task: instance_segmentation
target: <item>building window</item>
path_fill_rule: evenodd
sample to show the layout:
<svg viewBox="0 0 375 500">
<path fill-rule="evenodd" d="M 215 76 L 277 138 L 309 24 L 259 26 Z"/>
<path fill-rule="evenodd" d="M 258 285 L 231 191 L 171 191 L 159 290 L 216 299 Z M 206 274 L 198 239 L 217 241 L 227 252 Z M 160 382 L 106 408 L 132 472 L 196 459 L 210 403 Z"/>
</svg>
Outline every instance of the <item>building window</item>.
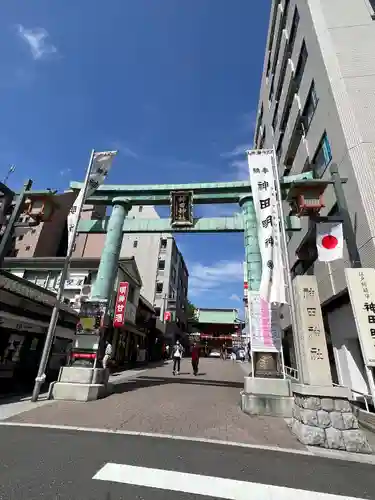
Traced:
<svg viewBox="0 0 375 500">
<path fill-rule="evenodd" d="M 263 133 L 261 139 L 259 143 L 259 149 L 263 149 L 264 147 L 265 142 L 266 138 L 266 130 L 264 126 Z"/>
<path fill-rule="evenodd" d="M 272 67 L 272 72 L 274 75 L 276 67 L 279 55 L 279 52 L 281 43 L 282 33 L 285 28 L 288 14 L 289 4 L 289 0 L 285 0 L 282 17 L 281 19 L 279 31 L 277 37 L 275 52 Z"/>
<path fill-rule="evenodd" d="M 263 103 L 262 103 L 258 118 L 256 131 L 255 136 L 254 145 L 258 144 L 259 134 L 261 129 L 263 117 Z"/>
<path fill-rule="evenodd" d="M 295 73 L 294 79 L 295 91 L 297 93 L 300 85 L 308 57 L 308 53 L 305 42 L 303 41 Z"/>
<path fill-rule="evenodd" d="M 374 20 L 375 18 L 375 0 L 367 0 L 370 10 L 371 15 Z"/>
<path fill-rule="evenodd" d="M 155 307 L 154 309 L 156 317 L 160 317 L 161 308 L 159 307 Z"/>
<path fill-rule="evenodd" d="M 324 133 L 313 159 L 312 164 L 312 169 L 316 178 L 321 178 L 332 159 L 331 147 L 326 133 Z"/>
<path fill-rule="evenodd" d="M 22 241 L 24 237 L 24 235 L 20 235 L 18 238 L 18 241 Z"/>
<path fill-rule="evenodd" d="M 156 285 L 156 293 L 162 293 L 163 289 L 163 284 L 162 282 L 158 282 Z"/>
<path fill-rule="evenodd" d="M 138 246 L 138 240 L 134 240 L 133 243 L 133 248 L 137 248 Z"/>
<path fill-rule="evenodd" d="M 306 133 L 309 128 L 311 122 L 315 112 L 317 106 L 318 100 L 315 88 L 314 81 L 313 81 L 310 88 L 306 101 L 302 115 L 302 122 Z"/>
<path fill-rule="evenodd" d="M 173 283 L 175 282 L 176 278 L 176 271 L 175 267 L 172 267 L 171 272 L 171 279 Z"/>
<path fill-rule="evenodd" d="M 26 251 L 29 251 L 31 247 L 30 245 L 27 245 L 25 248 Z"/>
<path fill-rule="evenodd" d="M 134 303 L 135 295 L 135 287 L 133 285 L 129 284 L 128 293 L 128 301 Z"/>
<path fill-rule="evenodd" d="M 273 114 L 272 125 L 274 131 L 275 131 L 278 121 L 278 116 L 279 102 L 277 102 L 275 106 L 274 115 Z"/>
<path fill-rule="evenodd" d="M 161 248 L 165 249 L 167 246 L 167 239 L 161 239 Z"/>
<path fill-rule="evenodd" d="M 276 97 L 277 103 L 280 99 L 284 82 L 288 61 L 288 60 L 292 55 L 294 47 L 294 44 L 298 27 L 299 21 L 299 15 L 298 10 L 299 9 L 295 8 L 293 19 L 288 42 L 286 46 L 282 62 L 278 84 L 277 86 Z"/>
<path fill-rule="evenodd" d="M 36 229 L 32 229 L 31 232 L 33 234 L 37 233 L 36 232 Z"/>
<path fill-rule="evenodd" d="M 293 50 L 298 27 L 300 18 L 299 13 L 297 7 L 296 7 L 294 12 L 292 24 L 289 37 L 288 46 L 288 56 L 291 57 Z"/>
<path fill-rule="evenodd" d="M 139 207 L 139 212 L 142 212 L 143 211 L 143 207 L 141 204 Z"/>
<path fill-rule="evenodd" d="M 159 260 L 158 265 L 158 269 L 160 270 L 164 270 L 165 268 L 165 260 Z"/>
</svg>

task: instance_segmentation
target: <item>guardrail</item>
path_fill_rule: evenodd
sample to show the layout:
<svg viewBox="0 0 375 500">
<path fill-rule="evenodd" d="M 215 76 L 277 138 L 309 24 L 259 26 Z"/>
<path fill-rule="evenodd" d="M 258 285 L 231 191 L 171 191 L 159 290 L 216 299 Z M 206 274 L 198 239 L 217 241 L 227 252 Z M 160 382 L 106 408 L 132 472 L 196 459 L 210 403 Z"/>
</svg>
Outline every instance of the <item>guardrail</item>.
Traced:
<svg viewBox="0 0 375 500">
<path fill-rule="evenodd" d="M 285 375 L 293 379 L 298 381 L 299 379 L 298 370 L 294 368 L 288 366 L 284 366 L 285 371 Z"/>
<path fill-rule="evenodd" d="M 372 396 L 369 394 L 349 388 L 350 391 L 354 394 L 356 394 L 362 396 L 366 409 L 367 412 L 370 412 L 368 402 L 369 399 L 372 404 Z M 346 387 L 339 384 L 334 384 L 336 383 L 332 384 L 336 387 Z"/>
</svg>

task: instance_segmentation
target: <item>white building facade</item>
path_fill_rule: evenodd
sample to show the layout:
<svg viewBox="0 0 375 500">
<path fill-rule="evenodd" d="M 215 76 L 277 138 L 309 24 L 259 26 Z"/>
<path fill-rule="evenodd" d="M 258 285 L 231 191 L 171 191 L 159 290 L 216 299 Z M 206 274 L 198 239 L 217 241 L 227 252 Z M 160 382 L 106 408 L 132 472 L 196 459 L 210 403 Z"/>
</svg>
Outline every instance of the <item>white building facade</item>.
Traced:
<svg viewBox="0 0 375 500">
<path fill-rule="evenodd" d="M 156 313 L 162 321 L 167 318 L 166 336 L 174 343 L 175 338 L 183 336 L 187 331 L 187 304 L 188 282 L 188 271 L 182 255 L 177 246 L 174 237 L 168 233 L 132 233 L 124 235 L 120 256 L 134 256 L 142 280 L 141 294 L 154 306 Z M 134 219 L 142 218 L 149 219 L 158 219 L 159 215 L 153 206 L 135 206 L 129 212 L 127 218 Z"/>
<path fill-rule="evenodd" d="M 329 167 L 333 162 L 337 164 L 341 176 L 349 179 L 344 188 L 363 267 L 375 267 L 375 59 L 373 49 L 375 45 L 375 0 L 273 0 L 272 5 L 260 95 L 254 144 L 256 148 L 276 148 L 280 176 L 312 171 L 315 178 L 329 179 Z M 316 275 L 330 350 L 334 382 L 348 386 L 354 390 L 368 393 L 368 385 L 361 352 L 345 282 L 344 268 L 349 266 L 348 255 L 345 248 L 344 259 L 330 263 L 318 263 L 314 252 L 306 252 L 306 224 L 301 233 L 294 233 L 289 242 L 289 257 L 293 276 L 307 273 Z M 328 188 L 324 196 L 325 208 L 322 215 L 334 215 L 337 209 L 333 190 Z M 287 332 L 291 319 L 285 314 L 283 326 Z"/>
</svg>

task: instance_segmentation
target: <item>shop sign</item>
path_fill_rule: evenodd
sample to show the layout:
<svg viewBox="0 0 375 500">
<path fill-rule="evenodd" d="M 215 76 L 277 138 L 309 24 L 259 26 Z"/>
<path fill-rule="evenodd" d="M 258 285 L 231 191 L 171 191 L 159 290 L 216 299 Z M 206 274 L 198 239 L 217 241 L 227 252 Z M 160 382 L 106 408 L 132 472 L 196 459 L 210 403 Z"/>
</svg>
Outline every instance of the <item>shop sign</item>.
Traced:
<svg viewBox="0 0 375 500">
<path fill-rule="evenodd" d="M 66 279 L 64 286 L 64 290 L 79 289 L 83 287 L 86 276 L 87 275 L 76 275 Z M 59 279 L 56 283 L 55 289 L 59 288 L 60 284 L 60 280 Z"/>
<path fill-rule="evenodd" d="M 164 321 L 167 322 L 171 321 L 171 313 L 170 311 L 166 311 L 164 314 Z"/>
<path fill-rule="evenodd" d="M 56 300 L 54 296 L 50 296 L 42 292 L 40 288 L 36 289 L 32 287 L 29 283 L 24 280 L 21 282 L 11 277 L 0 275 L 0 288 L 24 297 L 28 299 L 39 303 L 43 303 L 49 305 L 54 306 Z"/>
<path fill-rule="evenodd" d="M 9 318 L 0 314 L 0 327 L 10 329 L 21 332 L 27 332 L 41 334 L 45 333 L 46 329 L 41 326 L 33 324 L 20 320 L 13 318 Z"/>
<path fill-rule="evenodd" d="M 79 314 L 79 321 L 76 328 L 77 334 L 82 334 L 99 335 L 100 329 L 104 324 L 105 304 L 99 301 L 88 301 L 86 302 L 81 302 L 81 306 Z"/>
<path fill-rule="evenodd" d="M 113 325 L 115 328 L 119 328 L 123 326 L 125 321 L 125 314 L 128 294 L 129 286 L 129 282 L 120 282 L 117 294 L 115 309 Z"/>
</svg>

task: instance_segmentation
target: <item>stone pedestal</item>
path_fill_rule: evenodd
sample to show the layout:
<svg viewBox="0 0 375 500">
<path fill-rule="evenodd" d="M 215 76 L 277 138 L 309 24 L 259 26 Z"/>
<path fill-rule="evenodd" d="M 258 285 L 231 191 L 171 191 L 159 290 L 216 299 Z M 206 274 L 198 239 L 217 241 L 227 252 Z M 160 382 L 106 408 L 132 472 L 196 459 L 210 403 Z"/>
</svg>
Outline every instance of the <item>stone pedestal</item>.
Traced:
<svg viewBox="0 0 375 500">
<path fill-rule="evenodd" d="M 324 387 L 292 384 L 293 398 L 293 415 L 291 427 L 292 431 L 302 444 L 357 453 L 373 453 L 365 435 L 359 427 L 357 418 L 354 414 L 349 400 L 350 394 L 348 388 L 328 386 Z"/>
<path fill-rule="evenodd" d="M 63 367 L 61 371 L 59 381 L 54 384 L 51 391 L 51 395 L 53 399 L 76 401 L 89 401 L 98 399 L 104 397 L 110 393 L 110 386 L 108 382 L 109 374 L 108 370 L 102 368 L 98 369 L 79 367 Z"/>
<path fill-rule="evenodd" d="M 254 377 L 245 377 L 244 382 L 244 389 L 241 393 L 241 410 L 251 415 L 273 416 L 287 418 L 292 418 L 293 400 L 290 380 L 286 379 L 256 378 Z"/>
</svg>

